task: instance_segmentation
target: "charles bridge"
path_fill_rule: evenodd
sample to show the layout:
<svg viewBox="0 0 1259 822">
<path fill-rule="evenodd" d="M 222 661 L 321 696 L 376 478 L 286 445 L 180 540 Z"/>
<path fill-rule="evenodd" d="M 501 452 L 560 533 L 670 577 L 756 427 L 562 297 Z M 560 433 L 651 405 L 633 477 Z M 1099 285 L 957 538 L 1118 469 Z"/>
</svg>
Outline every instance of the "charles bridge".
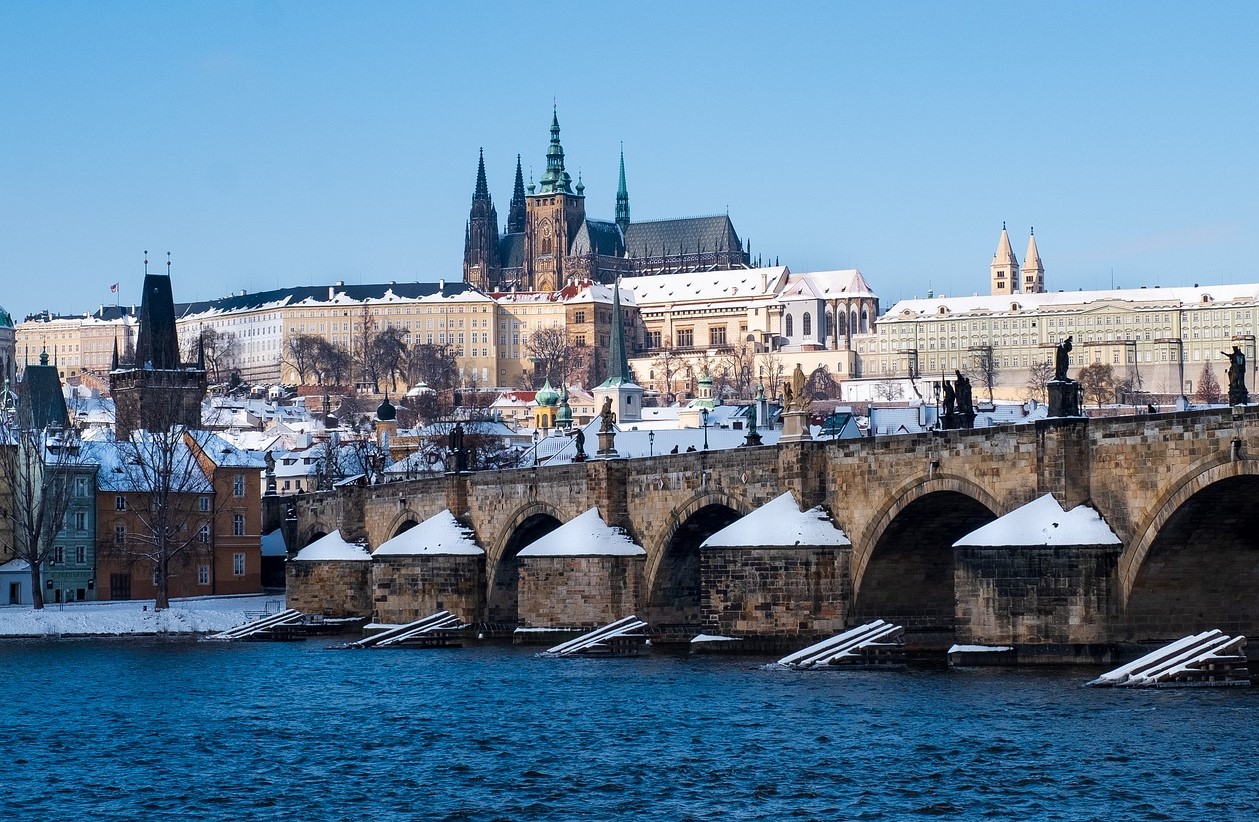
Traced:
<svg viewBox="0 0 1259 822">
<path fill-rule="evenodd" d="M 791 442 L 768 446 L 459 474 L 268 500 L 266 518 L 279 527 L 288 501 L 296 500 L 296 519 L 286 523 L 290 545 L 302 546 L 334 530 L 374 548 L 446 508 L 472 530 L 485 555 L 476 573 L 463 580 L 445 579 L 443 590 L 469 593 L 468 619 L 491 625 L 594 624 L 633 612 L 682 636 L 704 632 L 795 641 L 878 617 L 904 624 L 910 643 L 931 650 L 952 643 L 1013 644 L 1030 657 L 1079 658 L 1123 642 L 1162 640 L 1209 627 L 1246 634 L 1259 620 L 1259 406 L 1108 418 L 1055 418 L 1024 425 L 856 440 Z M 638 568 L 621 561 L 586 567 L 584 585 L 575 585 L 573 558 L 547 571 L 548 590 L 534 568 L 532 590 L 573 607 L 524 605 L 525 577 L 531 573 L 516 555 L 521 548 L 593 507 L 609 525 L 621 526 L 646 553 Z M 1085 503 L 1095 508 L 1120 540 L 1118 545 L 952 547 L 959 538 L 1048 492 L 1066 509 Z M 822 505 L 852 546 L 699 549 L 705 538 L 789 490 L 803 509 Z M 311 578 L 294 577 L 290 560 L 290 604 L 334 610 Z M 386 608 L 399 586 L 380 580 L 358 582 L 359 610 Z M 446 565 L 447 576 L 467 573 Z"/>
</svg>

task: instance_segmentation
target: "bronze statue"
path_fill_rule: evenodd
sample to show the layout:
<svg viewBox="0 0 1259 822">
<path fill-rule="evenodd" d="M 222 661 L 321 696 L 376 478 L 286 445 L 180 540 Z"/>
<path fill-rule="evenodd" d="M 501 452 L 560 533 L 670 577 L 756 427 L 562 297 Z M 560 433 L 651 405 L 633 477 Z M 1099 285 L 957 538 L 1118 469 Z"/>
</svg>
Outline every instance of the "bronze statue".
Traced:
<svg viewBox="0 0 1259 822">
<path fill-rule="evenodd" d="M 616 415 L 612 408 L 612 396 L 605 396 L 600 416 L 601 422 L 600 432 L 611 432 L 616 421 Z"/>
<path fill-rule="evenodd" d="M 1055 356 L 1055 374 L 1054 379 L 1058 381 L 1068 381 L 1067 373 L 1070 360 L 1069 355 L 1072 348 L 1073 336 L 1069 336 L 1056 347 Z"/>
<path fill-rule="evenodd" d="M 956 402 L 956 394 L 954 386 L 951 381 L 943 380 L 943 392 L 944 414 L 946 418 L 952 417 L 955 412 Z"/>
<path fill-rule="evenodd" d="M 1228 387 L 1229 405 L 1240 405 L 1248 403 L 1249 399 L 1245 383 L 1246 358 L 1239 346 L 1234 345 L 1231 352 L 1223 352 L 1228 358 L 1230 363 L 1227 373 L 1229 383 Z"/>
</svg>

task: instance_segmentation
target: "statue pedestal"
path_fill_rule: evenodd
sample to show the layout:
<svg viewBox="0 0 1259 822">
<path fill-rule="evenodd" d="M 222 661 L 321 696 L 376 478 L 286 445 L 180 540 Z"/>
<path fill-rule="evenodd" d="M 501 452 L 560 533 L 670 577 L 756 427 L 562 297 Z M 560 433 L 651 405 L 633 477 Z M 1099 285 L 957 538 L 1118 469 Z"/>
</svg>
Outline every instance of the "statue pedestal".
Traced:
<svg viewBox="0 0 1259 822">
<path fill-rule="evenodd" d="M 812 440 L 808 422 L 810 412 L 799 410 L 787 411 L 782 415 L 783 423 L 783 433 L 779 441 L 784 442 L 807 441 Z"/>
<path fill-rule="evenodd" d="M 1047 385 L 1049 401 L 1048 417 L 1077 417 L 1081 415 L 1079 383 L 1073 380 L 1051 380 Z"/>
<path fill-rule="evenodd" d="M 1249 401 L 1249 395 L 1247 389 L 1244 385 L 1236 387 L 1229 386 L 1229 406 L 1247 405 Z"/>
<path fill-rule="evenodd" d="M 615 431 L 611 430 L 605 431 L 600 430 L 597 434 L 599 447 L 597 451 L 597 456 L 604 457 L 612 457 L 619 456 L 614 446 Z"/>
</svg>

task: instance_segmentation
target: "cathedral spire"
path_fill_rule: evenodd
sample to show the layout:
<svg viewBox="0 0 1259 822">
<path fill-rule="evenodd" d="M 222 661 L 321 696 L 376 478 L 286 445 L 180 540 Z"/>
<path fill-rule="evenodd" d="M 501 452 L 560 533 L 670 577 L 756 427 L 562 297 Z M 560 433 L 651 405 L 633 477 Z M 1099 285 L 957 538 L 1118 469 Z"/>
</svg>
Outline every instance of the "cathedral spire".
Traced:
<svg viewBox="0 0 1259 822">
<path fill-rule="evenodd" d="M 622 144 L 620 155 L 618 190 L 616 197 L 615 222 L 620 228 L 623 235 L 627 232 L 630 222 L 629 196 L 626 183 L 623 144 Z"/>
<path fill-rule="evenodd" d="M 560 140 L 560 127 L 558 121 L 557 112 L 553 112 L 553 120 L 550 130 L 551 138 L 547 153 L 547 168 L 540 181 L 540 193 L 544 194 L 553 193 L 572 193 L 571 182 L 571 177 L 564 169 L 564 153 Z"/>
<path fill-rule="evenodd" d="M 1023 292 L 1028 293 L 1044 293 L 1044 268 L 1039 255 L 1033 227 L 1030 234 L 1029 241 L 1022 270 L 1023 278 Z"/>
<path fill-rule="evenodd" d="M 483 153 L 483 147 L 479 152 L 478 166 L 476 184 L 473 201 L 490 199 L 485 171 Z"/>
<path fill-rule="evenodd" d="M 509 208 L 507 232 L 512 233 L 521 233 L 525 231 L 526 221 L 525 191 L 520 154 L 518 153 L 513 194 Z"/>
<path fill-rule="evenodd" d="M 1004 221 L 998 245 L 990 267 L 992 295 L 1005 295 L 1017 293 L 1019 289 L 1019 265 L 1011 245 Z"/>
</svg>

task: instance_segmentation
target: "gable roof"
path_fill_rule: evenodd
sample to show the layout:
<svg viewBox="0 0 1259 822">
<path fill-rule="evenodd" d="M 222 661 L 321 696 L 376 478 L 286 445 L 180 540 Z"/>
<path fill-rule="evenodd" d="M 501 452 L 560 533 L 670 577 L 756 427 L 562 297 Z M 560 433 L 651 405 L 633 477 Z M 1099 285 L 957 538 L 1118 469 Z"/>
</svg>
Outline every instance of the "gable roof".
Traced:
<svg viewBox="0 0 1259 822">
<path fill-rule="evenodd" d="M 619 257 L 623 256 L 625 251 L 624 241 L 620 229 L 614 222 L 586 219 L 579 227 L 568 253 L 574 256 L 583 256 L 593 254 L 604 256 Z"/>
<path fill-rule="evenodd" d="M 720 251 L 741 252 L 742 244 L 728 215 L 671 219 L 631 223 L 626 231 L 624 242 L 626 250 L 631 257 L 644 257 L 701 251 Z"/>
</svg>

